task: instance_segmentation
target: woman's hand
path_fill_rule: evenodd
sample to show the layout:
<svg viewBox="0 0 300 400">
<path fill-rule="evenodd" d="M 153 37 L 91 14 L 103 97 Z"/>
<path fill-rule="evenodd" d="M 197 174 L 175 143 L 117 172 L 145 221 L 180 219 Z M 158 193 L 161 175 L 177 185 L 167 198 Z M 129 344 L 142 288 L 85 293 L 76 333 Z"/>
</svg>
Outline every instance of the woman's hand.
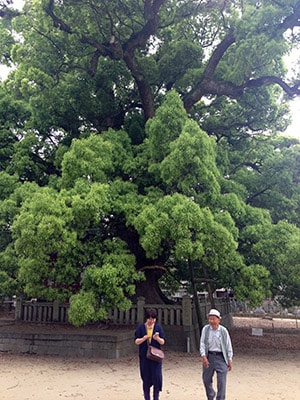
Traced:
<svg viewBox="0 0 300 400">
<path fill-rule="evenodd" d="M 160 332 L 155 332 L 153 336 L 153 339 L 157 341 L 160 345 L 163 345 L 165 342 L 163 338 L 160 338 L 159 333 Z"/>
<path fill-rule="evenodd" d="M 148 340 L 148 336 L 147 334 L 143 336 L 144 337 L 138 338 L 136 339 L 135 342 L 136 345 L 140 345 L 141 344 L 147 340 Z"/>
</svg>

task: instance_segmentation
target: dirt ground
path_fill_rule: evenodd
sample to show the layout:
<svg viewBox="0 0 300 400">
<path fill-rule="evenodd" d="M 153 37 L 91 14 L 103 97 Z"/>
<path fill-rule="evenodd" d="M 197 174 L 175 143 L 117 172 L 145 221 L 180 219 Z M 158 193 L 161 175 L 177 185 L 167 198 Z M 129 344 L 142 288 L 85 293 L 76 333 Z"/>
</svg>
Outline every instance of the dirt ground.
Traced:
<svg viewBox="0 0 300 400">
<path fill-rule="evenodd" d="M 136 355 L 119 360 L 89 359 L 68 359 L 60 357 L 46 357 L 27 355 L 20 355 L 0 354 L 0 398 L 4 400 L 45 400 L 68 399 L 73 398 L 95 400 L 143 400 L 138 365 L 138 359 Z M 234 326 L 230 331 L 234 349 L 234 357 L 233 370 L 228 374 L 227 395 L 227 400 L 281 400 L 300 399 L 300 387 L 299 383 L 300 369 L 300 327 L 295 320 L 278 319 L 271 320 L 259 318 L 240 318 L 234 317 Z M 161 400 L 178 400 L 205 399 L 204 389 L 201 380 L 201 366 L 199 354 L 176 353 L 167 351 L 163 367 L 163 390 L 161 394 Z M 262 336 L 252 335 L 254 327 L 254 333 L 262 333 Z"/>
<path fill-rule="evenodd" d="M 279 350 L 300 350 L 300 320 L 283 318 L 269 318 L 265 317 L 261 318 L 257 317 L 256 318 L 234 317 L 234 325 L 230 332 L 233 344 L 236 350 L 240 349 L 244 351 L 248 349 L 274 349 L 274 351 L 279 352 Z M 262 336 L 257 336 L 257 334 L 262 334 Z"/>
</svg>

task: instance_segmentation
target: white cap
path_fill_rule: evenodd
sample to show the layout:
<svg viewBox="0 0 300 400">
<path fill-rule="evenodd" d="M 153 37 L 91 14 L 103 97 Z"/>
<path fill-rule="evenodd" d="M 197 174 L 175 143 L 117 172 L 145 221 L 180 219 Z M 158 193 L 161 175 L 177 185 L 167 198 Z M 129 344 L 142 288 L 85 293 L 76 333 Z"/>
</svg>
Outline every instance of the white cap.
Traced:
<svg viewBox="0 0 300 400">
<path fill-rule="evenodd" d="M 221 318 L 220 312 L 216 309 L 211 309 L 208 314 L 208 316 L 215 316 L 219 318 L 220 320 Z"/>
</svg>

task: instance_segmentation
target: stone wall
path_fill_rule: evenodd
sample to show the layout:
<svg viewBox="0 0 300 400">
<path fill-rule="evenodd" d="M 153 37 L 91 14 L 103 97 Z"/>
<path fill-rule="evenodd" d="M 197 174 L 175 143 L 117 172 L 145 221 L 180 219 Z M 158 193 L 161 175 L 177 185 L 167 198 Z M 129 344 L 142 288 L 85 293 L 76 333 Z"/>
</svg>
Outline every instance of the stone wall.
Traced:
<svg viewBox="0 0 300 400">
<path fill-rule="evenodd" d="M 30 354 L 73 357 L 102 358 L 111 359 L 117 359 L 121 357 L 127 356 L 137 351 L 137 347 L 134 343 L 134 332 L 131 330 L 121 332 L 118 330 L 114 332 L 100 332 L 96 335 L 51 333 L 39 333 L 13 332 L 1 332 L 0 328 L 0 352 L 6 352 L 12 354 Z"/>
<path fill-rule="evenodd" d="M 73 357 L 101 358 L 112 359 L 116 359 L 133 354 L 137 354 L 138 348 L 134 343 L 134 327 L 123 330 L 117 329 L 107 329 L 98 331 L 91 334 L 69 332 L 63 333 L 53 333 L 50 328 L 47 334 L 47 327 L 36 324 L 33 332 L 28 332 L 19 325 L 11 325 L 9 330 L 5 329 L 0 325 L 0 352 L 15 354 L 30 354 Z M 197 352 L 199 349 L 199 330 L 196 326 L 192 327 L 182 326 L 162 325 L 165 333 L 166 342 L 163 348 L 167 351 L 190 352 Z M 222 324 L 226 326 L 231 326 L 232 317 L 228 315 L 222 320 Z M 26 329 L 26 323 L 22 326 Z"/>
</svg>

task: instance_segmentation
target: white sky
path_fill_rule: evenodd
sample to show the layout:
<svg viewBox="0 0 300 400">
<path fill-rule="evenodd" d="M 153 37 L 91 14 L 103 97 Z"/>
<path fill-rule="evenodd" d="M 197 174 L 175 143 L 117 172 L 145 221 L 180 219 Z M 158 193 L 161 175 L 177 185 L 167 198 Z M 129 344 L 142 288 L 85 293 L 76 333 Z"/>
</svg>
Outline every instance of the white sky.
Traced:
<svg viewBox="0 0 300 400">
<path fill-rule="evenodd" d="M 291 101 L 290 100 L 290 105 L 292 118 L 292 122 L 285 132 L 285 135 L 293 137 L 296 137 L 300 139 L 300 97 L 298 97 Z"/>
</svg>

